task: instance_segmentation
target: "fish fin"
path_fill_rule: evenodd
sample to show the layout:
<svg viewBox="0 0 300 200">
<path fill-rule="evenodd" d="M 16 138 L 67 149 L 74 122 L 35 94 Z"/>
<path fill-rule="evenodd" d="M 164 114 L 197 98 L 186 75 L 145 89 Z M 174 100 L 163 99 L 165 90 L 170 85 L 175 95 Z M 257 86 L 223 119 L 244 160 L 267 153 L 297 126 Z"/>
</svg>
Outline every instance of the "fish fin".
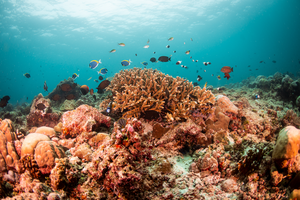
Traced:
<svg viewBox="0 0 300 200">
<path fill-rule="evenodd" d="M 171 57 L 170 56 L 168 60 L 171 61 Z"/>
<path fill-rule="evenodd" d="M 232 73 L 233 71 L 233 66 L 231 69 Z"/>
<path fill-rule="evenodd" d="M 99 61 L 100 64 L 102 64 L 101 59 Z"/>
</svg>

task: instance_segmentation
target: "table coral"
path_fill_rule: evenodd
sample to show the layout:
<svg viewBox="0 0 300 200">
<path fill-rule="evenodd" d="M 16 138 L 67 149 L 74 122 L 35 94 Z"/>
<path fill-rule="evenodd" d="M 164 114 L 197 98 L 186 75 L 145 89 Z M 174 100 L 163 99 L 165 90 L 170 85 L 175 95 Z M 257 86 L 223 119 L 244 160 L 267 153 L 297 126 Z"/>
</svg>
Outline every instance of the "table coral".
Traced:
<svg viewBox="0 0 300 200">
<path fill-rule="evenodd" d="M 14 143 L 17 139 L 17 138 L 16 134 L 12 131 L 14 131 L 13 126 L 11 120 L 7 119 L 5 119 L 1 121 L 0 126 L 0 172 L 5 171 L 9 168 L 14 167 L 15 167 L 16 163 L 19 159 L 19 155 L 18 155 L 14 145 Z"/>
<path fill-rule="evenodd" d="M 133 68 L 135 69 L 123 70 L 116 74 L 107 89 L 112 91 L 116 105 L 114 109 L 118 109 L 123 112 L 123 116 L 130 117 L 139 117 L 141 116 L 150 117 L 150 115 L 155 115 L 160 114 L 169 121 L 185 119 L 195 110 L 199 111 L 204 115 L 211 112 L 211 108 L 215 101 L 215 98 L 213 94 L 205 88 L 193 87 L 193 84 L 187 80 L 179 77 L 174 78 L 157 70 L 149 69 L 145 69 Z M 107 105 L 100 104 L 102 105 L 99 107 L 107 107 Z"/>
<path fill-rule="evenodd" d="M 97 109 L 87 105 L 81 105 L 76 109 L 72 111 L 65 112 L 62 116 L 62 120 L 63 126 L 62 131 L 64 136 L 67 137 L 75 137 L 80 134 L 80 133 L 85 131 L 86 132 L 96 131 L 97 130 L 103 125 L 109 128 L 111 122 L 111 118 L 102 114 Z"/>
</svg>

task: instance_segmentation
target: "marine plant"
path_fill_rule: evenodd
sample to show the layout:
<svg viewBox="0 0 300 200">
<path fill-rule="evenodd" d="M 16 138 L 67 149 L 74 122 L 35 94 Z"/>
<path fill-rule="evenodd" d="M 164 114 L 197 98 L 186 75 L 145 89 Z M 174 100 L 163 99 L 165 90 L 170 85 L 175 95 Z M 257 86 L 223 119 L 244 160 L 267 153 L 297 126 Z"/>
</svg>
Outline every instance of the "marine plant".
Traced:
<svg viewBox="0 0 300 200">
<path fill-rule="evenodd" d="M 212 113 L 212 106 L 215 102 L 215 96 L 208 90 L 205 87 L 201 89 L 199 86 L 194 87 L 192 83 L 183 78 L 179 77 L 174 78 L 157 70 L 134 68 L 133 69 L 123 70 L 116 74 L 111 82 L 110 86 L 107 89 L 112 91 L 113 95 L 113 100 L 116 104 L 114 110 L 118 110 L 123 113 L 123 116 L 128 117 L 149 117 L 150 115 L 158 117 L 163 117 L 170 121 L 186 119 L 196 110 L 204 115 Z M 105 101 L 99 106 L 106 109 L 108 101 Z"/>
</svg>

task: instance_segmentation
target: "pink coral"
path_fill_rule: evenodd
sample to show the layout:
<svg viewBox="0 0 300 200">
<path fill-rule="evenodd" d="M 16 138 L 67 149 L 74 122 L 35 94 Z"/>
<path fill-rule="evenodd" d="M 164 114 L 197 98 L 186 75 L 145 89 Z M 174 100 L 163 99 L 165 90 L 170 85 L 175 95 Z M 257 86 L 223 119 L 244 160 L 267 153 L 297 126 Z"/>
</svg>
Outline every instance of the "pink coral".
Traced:
<svg viewBox="0 0 300 200">
<path fill-rule="evenodd" d="M 109 128 L 111 123 L 111 118 L 100 113 L 97 109 L 87 105 L 81 105 L 76 109 L 72 111 L 65 112 L 62 116 L 63 127 L 62 130 L 64 136 L 67 137 L 75 137 L 81 133 L 82 132 L 89 132 L 94 131 L 100 128 L 101 124 Z"/>
<path fill-rule="evenodd" d="M 218 95 L 216 98 L 217 102 L 216 101 L 217 107 L 218 105 L 221 109 L 223 113 L 229 112 L 234 114 L 237 115 L 238 113 L 238 108 L 232 103 L 228 97 L 222 95 Z"/>
</svg>

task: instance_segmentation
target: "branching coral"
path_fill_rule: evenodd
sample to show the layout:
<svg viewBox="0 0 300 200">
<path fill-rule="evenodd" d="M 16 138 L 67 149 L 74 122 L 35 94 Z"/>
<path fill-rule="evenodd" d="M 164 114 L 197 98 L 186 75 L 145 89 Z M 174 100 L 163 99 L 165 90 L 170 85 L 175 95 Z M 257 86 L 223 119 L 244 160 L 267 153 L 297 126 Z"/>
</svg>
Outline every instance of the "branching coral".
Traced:
<svg viewBox="0 0 300 200">
<path fill-rule="evenodd" d="M 139 117 L 142 115 L 146 115 L 154 112 L 162 114 L 169 121 L 187 119 L 191 112 L 197 110 L 204 114 L 212 113 L 211 108 L 215 101 L 215 96 L 204 88 L 197 87 L 193 87 L 193 84 L 185 79 L 178 77 L 174 78 L 156 70 L 150 69 L 145 69 L 133 68 L 135 69 L 122 70 L 115 75 L 110 85 L 107 89 L 112 91 L 114 100 L 116 104 L 115 109 L 119 109 L 123 114 L 123 116 L 130 117 Z M 108 106 L 103 104 L 99 106 L 106 108 Z"/>
</svg>

